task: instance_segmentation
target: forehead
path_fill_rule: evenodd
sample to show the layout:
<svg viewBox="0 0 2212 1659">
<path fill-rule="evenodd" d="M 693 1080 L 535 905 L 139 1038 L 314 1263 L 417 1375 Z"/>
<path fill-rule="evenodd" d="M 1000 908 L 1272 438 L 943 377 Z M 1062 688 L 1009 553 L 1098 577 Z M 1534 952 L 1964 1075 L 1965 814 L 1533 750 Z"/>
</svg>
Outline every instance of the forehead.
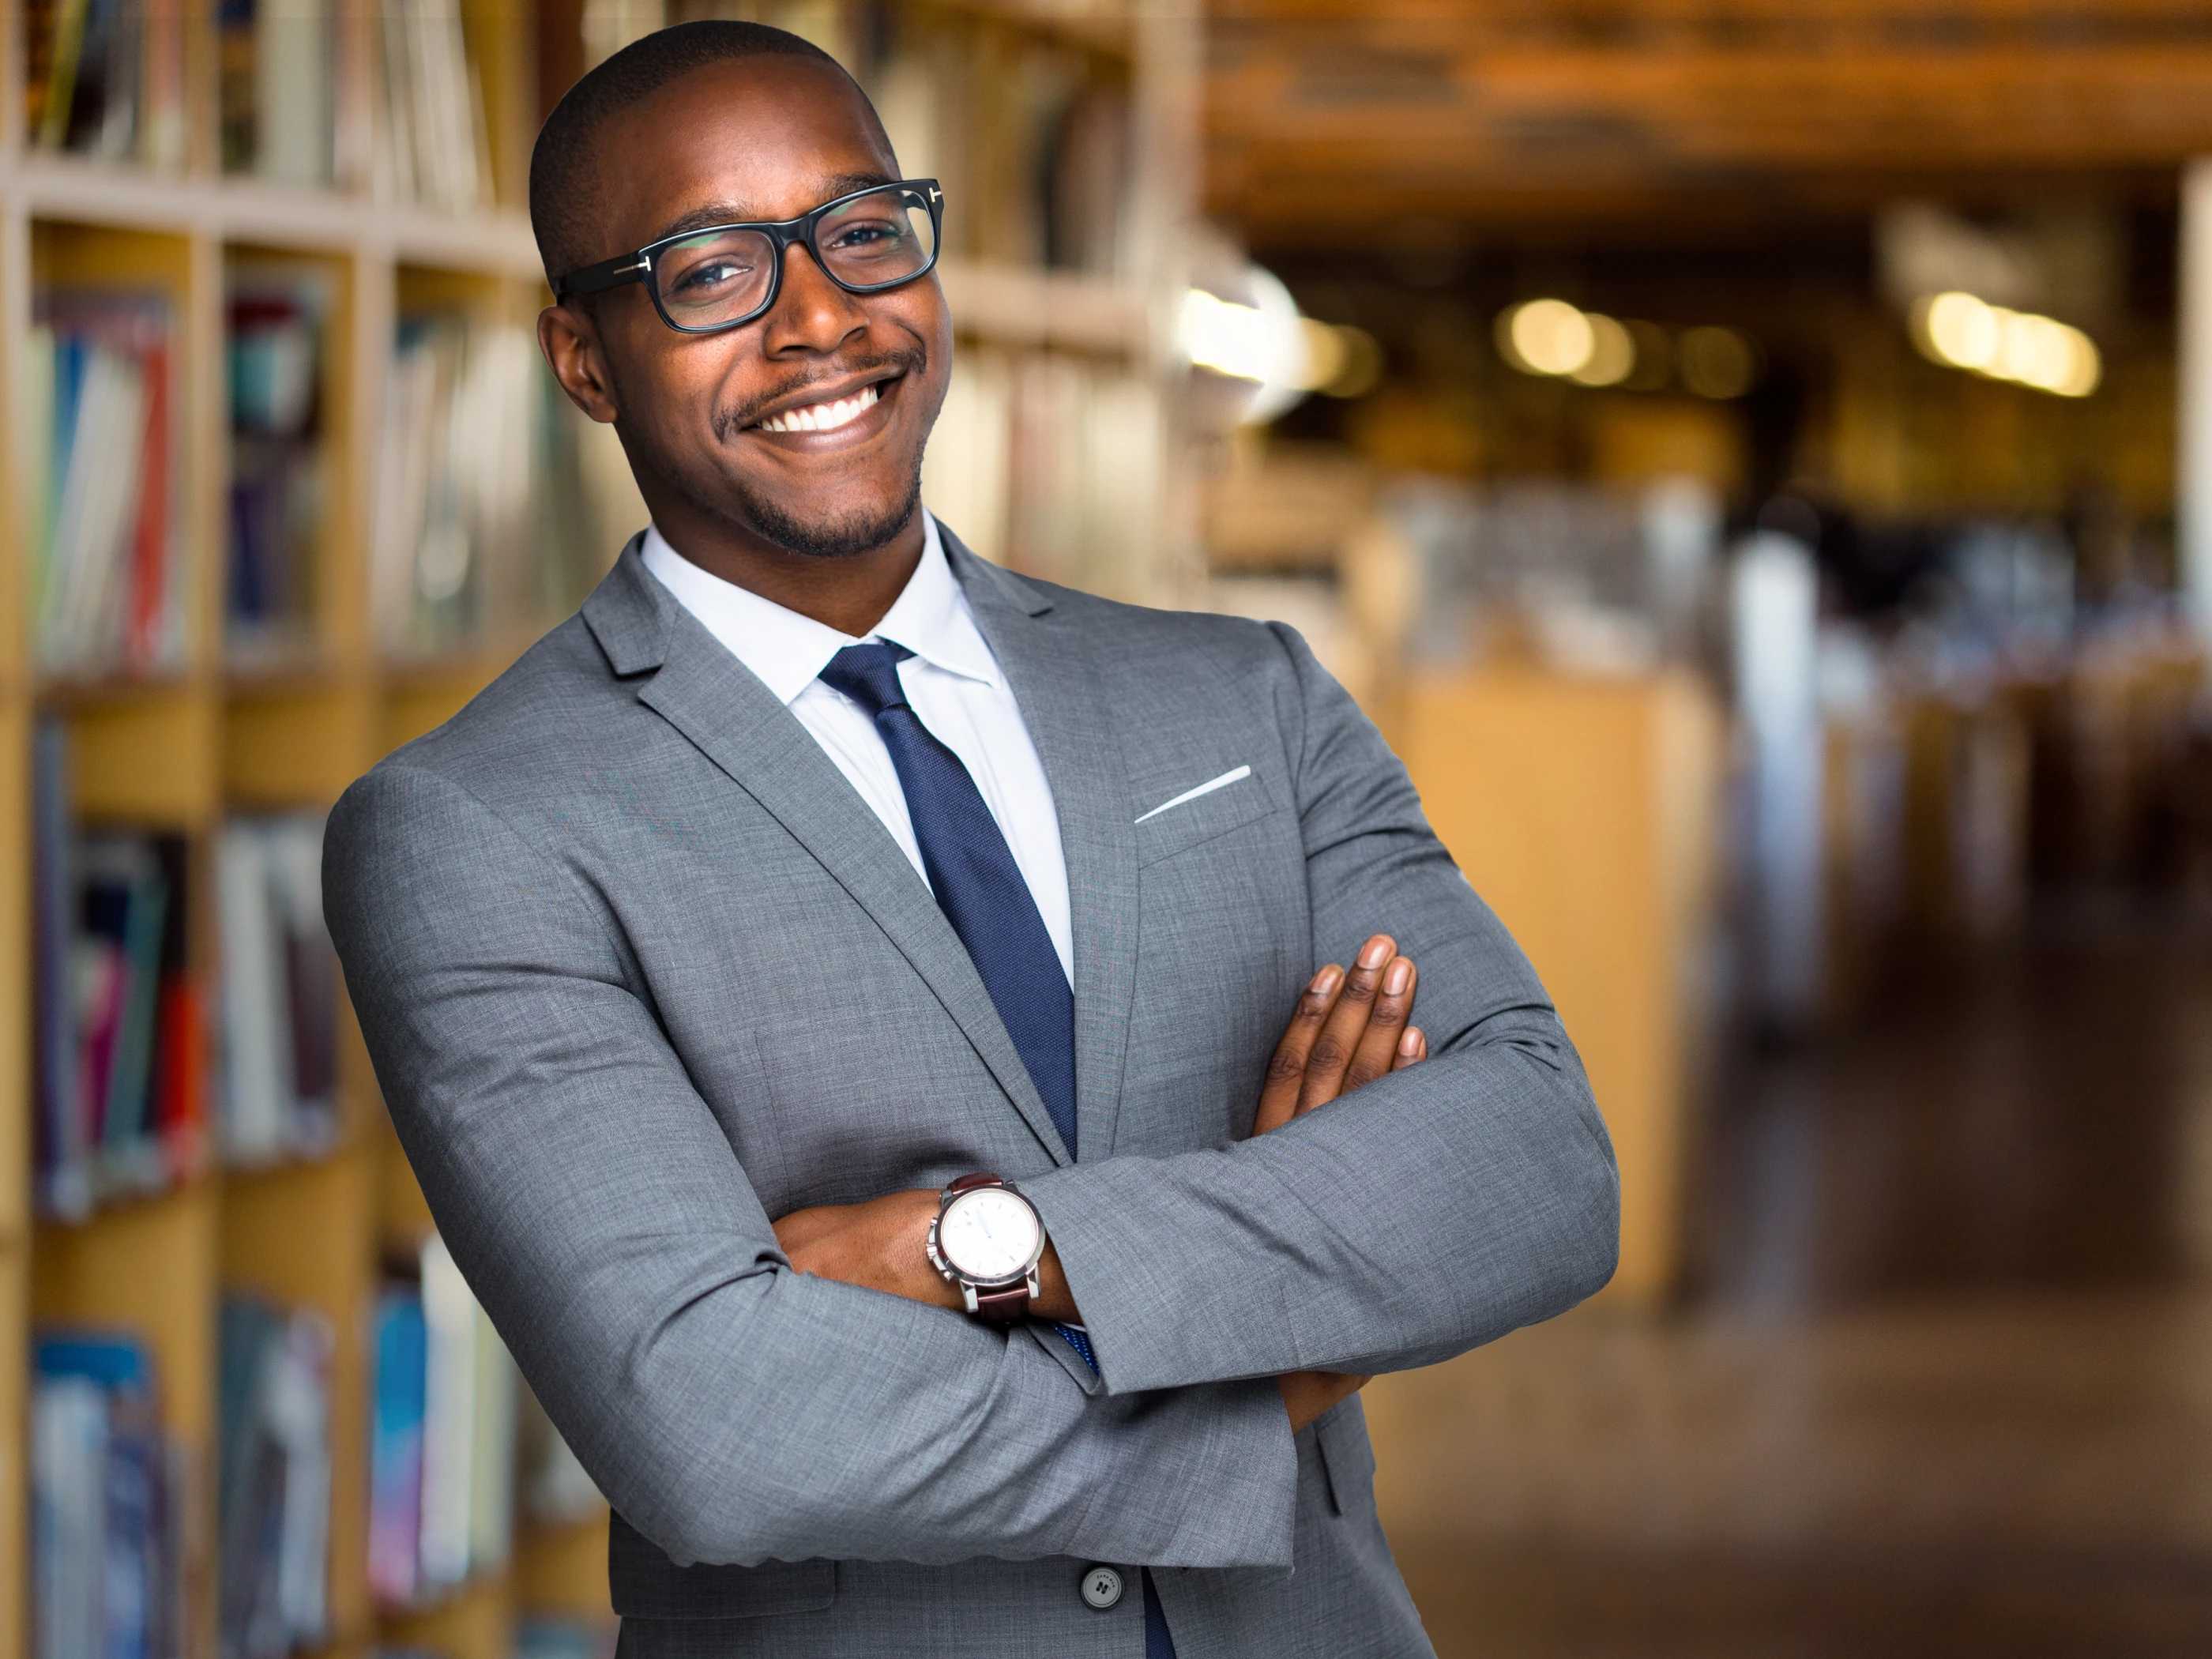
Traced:
<svg viewBox="0 0 2212 1659">
<path fill-rule="evenodd" d="M 762 55 L 707 65 L 680 77 L 604 125 L 596 171 L 611 246 L 635 246 L 654 239 L 665 228 L 709 209 L 726 209 L 730 218 L 781 219 L 794 216 L 848 188 L 855 177 L 895 176 L 895 162 L 861 94 L 840 69 L 814 58 Z"/>
</svg>

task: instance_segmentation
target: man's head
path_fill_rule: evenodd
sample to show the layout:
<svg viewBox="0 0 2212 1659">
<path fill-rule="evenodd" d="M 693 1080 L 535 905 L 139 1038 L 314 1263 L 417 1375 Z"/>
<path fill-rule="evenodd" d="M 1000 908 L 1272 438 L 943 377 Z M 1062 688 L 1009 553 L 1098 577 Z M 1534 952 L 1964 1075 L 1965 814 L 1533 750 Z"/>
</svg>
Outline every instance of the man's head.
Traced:
<svg viewBox="0 0 2212 1659">
<path fill-rule="evenodd" d="M 680 547 L 730 540 L 805 556 L 872 552 L 898 535 L 915 517 L 921 452 L 942 399 L 951 349 L 950 319 L 933 274 L 881 293 L 851 295 L 828 278 L 803 246 L 787 250 L 777 301 L 763 317 L 726 332 L 690 335 L 670 329 L 639 283 L 556 305 L 540 317 L 540 342 L 568 395 L 592 418 L 615 422 L 655 520 Z M 833 59 L 796 36 L 758 25 L 703 21 L 649 34 L 586 75 L 548 118 L 532 158 L 532 216 L 549 281 L 686 229 L 731 222 L 788 220 L 849 191 L 899 176 L 889 142 L 864 94 Z M 786 416 L 828 404 L 848 420 L 787 430 Z"/>
</svg>

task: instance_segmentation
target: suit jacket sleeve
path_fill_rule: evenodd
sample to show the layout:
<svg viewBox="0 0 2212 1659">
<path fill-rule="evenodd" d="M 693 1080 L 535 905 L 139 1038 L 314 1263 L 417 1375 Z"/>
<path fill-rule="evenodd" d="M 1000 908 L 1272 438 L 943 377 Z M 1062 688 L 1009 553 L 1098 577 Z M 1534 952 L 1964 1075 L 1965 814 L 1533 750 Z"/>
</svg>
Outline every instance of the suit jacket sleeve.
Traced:
<svg viewBox="0 0 2212 1659">
<path fill-rule="evenodd" d="M 1313 1368 L 1370 1374 L 1431 1364 L 1574 1305 L 1610 1279 L 1618 1253 L 1618 1178 L 1610 1144 L 1577 1055 L 1529 963 L 1431 832 L 1407 774 L 1373 727 L 1290 629 L 1276 628 L 1284 656 L 1276 696 L 1305 855 L 1318 961 L 1343 960 L 1372 932 L 1390 932 L 1421 969 L 1414 1018 L 1430 1038 L 1431 1057 L 1253 1140 L 1164 1159 L 1117 1158 L 1058 1170 L 1023 1183 L 1044 1215 L 1110 1391 L 1145 1390 Z"/>
<path fill-rule="evenodd" d="M 324 865 L 327 913 L 392 1119 L 449 1247 L 556 1423 L 622 1515 L 681 1565 L 839 1557 L 926 1562 L 1060 1556 L 1189 1566 L 1288 1564 L 1297 1463 L 1279 1395 L 1271 1382 L 1122 1398 L 1083 1392 L 1036 1340 L 998 1334 L 947 1311 L 790 1271 L 743 1168 L 644 1001 L 605 903 L 572 868 L 444 775 L 404 761 L 387 763 L 348 793 L 331 818 Z"/>
</svg>

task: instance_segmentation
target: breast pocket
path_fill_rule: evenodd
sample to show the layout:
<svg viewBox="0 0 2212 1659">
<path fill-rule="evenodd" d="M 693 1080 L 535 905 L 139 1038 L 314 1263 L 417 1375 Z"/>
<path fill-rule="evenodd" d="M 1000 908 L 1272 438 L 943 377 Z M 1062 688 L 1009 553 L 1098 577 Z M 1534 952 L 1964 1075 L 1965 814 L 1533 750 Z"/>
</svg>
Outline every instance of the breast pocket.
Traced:
<svg viewBox="0 0 2212 1659">
<path fill-rule="evenodd" d="M 1177 787 L 1173 778 L 1161 780 L 1158 804 L 1146 810 L 1135 823 L 1139 864 L 1152 864 L 1213 840 L 1279 811 L 1279 802 L 1263 772 L 1248 765 L 1231 769 L 1212 779 L 1194 780 Z"/>
</svg>

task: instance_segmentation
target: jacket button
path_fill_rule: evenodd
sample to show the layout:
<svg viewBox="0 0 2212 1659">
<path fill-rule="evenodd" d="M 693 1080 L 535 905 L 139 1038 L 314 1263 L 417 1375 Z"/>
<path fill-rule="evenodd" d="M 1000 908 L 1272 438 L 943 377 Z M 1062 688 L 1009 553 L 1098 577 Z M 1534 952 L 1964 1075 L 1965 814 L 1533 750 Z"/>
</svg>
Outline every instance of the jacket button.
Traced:
<svg viewBox="0 0 2212 1659">
<path fill-rule="evenodd" d="M 1080 1583 L 1080 1595 L 1088 1606 L 1101 1612 L 1116 1606 L 1123 1595 L 1124 1584 L 1121 1572 L 1111 1565 L 1096 1565 L 1086 1569 Z"/>
</svg>

